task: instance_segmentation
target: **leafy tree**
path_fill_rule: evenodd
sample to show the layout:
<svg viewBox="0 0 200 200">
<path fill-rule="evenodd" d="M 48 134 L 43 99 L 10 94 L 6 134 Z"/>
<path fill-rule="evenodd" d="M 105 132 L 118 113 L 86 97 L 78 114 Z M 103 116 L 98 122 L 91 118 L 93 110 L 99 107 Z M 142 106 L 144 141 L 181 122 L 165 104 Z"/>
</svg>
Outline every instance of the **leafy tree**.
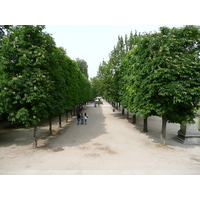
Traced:
<svg viewBox="0 0 200 200">
<path fill-rule="evenodd" d="M 168 118 L 171 122 L 182 123 L 192 122 L 193 120 L 196 109 L 200 100 L 199 83 L 200 82 L 199 75 L 200 71 L 199 50 L 200 46 L 199 27 L 195 26 L 186 26 L 182 28 L 176 28 L 170 29 L 166 27 L 161 27 L 159 33 L 139 35 L 135 32 L 134 36 L 131 32 L 129 39 L 126 35 L 124 39 L 119 36 L 117 45 L 110 54 L 110 58 L 108 62 L 103 61 L 99 68 L 99 69 L 96 79 L 96 85 L 99 85 L 98 92 L 107 98 L 113 101 L 119 100 L 125 108 L 130 109 L 132 113 L 142 115 L 146 120 L 148 116 L 155 115 L 163 117 L 162 118 L 161 144 L 165 144 L 166 140 L 166 122 Z M 114 93 L 118 90 L 118 94 Z"/>
<path fill-rule="evenodd" d="M 91 85 L 94 91 L 94 95 L 92 95 L 96 97 L 97 96 L 104 96 L 102 95 L 101 94 L 101 86 L 99 82 L 98 77 L 93 77 L 92 79 L 91 77 L 90 83 L 91 81 Z"/>
<path fill-rule="evenodd" d="M 0 64 L 1 80 L 1 84 L 0 88 L 1 92 L 1 99 L 3 99 L 2 112 L 4 113 L 8 113 L 8 120 L 14 122 L 20 122 L 27 126 L 34 125 L 35 146 L 37 145 L 36 132 L 37 128 L 36 127 L 40 121 L 47 118 L 49 114 L 49 106 L 52 110 L 52 100 L 51 91 L 56 87 L 52 79 L 52 70 L 55 64 L 52 58 L 52 55 L 56 48 L 55 43 L 49 34 L 43 33 L 44 26 L 27 26 L 15 26 L 10 28 L 7 35 L 1 40 L 1 56 L 2 58 Z"/>
<path fill-rule="evenodd" d="M 86 61 L 82 59 L 76 58 L 76 61 L 78 66 L 80 70 L 85 76 L 88 80 L 88 65 Z"/>
<path fill-rule="evenodd" d="M 31 124 L 36 124 L 48 115 L 45 112 L 48 94 L 51 89 L 52 82 L 50 80 L 48 70 L 48 57 L 49 52 L 47 51 L 50 47 L 51 43 L 47 43 L 47 39 L 46 35 L 43 35 L 42 32 L 43 26 L 17 26 L 10 29 L 10 33 L 1 41 L 2 46 L 1 53 L 2 58 L 0 67 L 1 67 L 2 78 L 1 91 L 1 96 L 4 101 L 4 112 L 9 113 L 9 119 L 12 119 L 13 122 L 17 121 L 21 122 L 27 126 Z M 53 39 L 52 41 L 52 42 L 54 46 Z"/>
<path fill-rule="evenodd" d="M 99 71 L 97 76 L 99 81 L 99 83 L 102 88 L 101 90 L 105 92 L 104 96 L 111 101 L 115 102 L 119 102 L 123 101 L 123 107 L 126 108 L 127 104 L 124 100 L 123 97 L 123 93 L 124 88 L 122 86 L 122 77 L 123 71 L 120 70 L 120 67 L 127 54 L 137 43 L 140 39 L 140 35 L 138 35 L 136 31 L 134 35 L 131 31 L 129 38 L 127 37 L 129 36 L 125 35 L 125 40 L 122 36 L 118 36 L 118 40 L 117 44 L 111 52 L 110 52 L 109 56 L 109 60 L 105 65 L 105 61 L 101 62 L 103 66 L 100 66 Z"/>
<path fill-rule="evenodd" d="M 51 131 L 51 117 L 55 115 L 61 116 L 62 113 L 70 109 L 74 109 L 77 105 L 82 104 L 93 97 L 94 92 L 89 81 L 79 68 L 77 62 L 72 60 L 66 55 L 66 51 L 62 48 L 57 48 L 53 39 L 49 34 L 43 32 L 44 26 L 34 26 L 29 25 L 25 26 L 10 26 L 0 41 L 0 99 L 0 115 L 7 116 L 8 120 L 14 123 L 19 122 L 27 126 L 34 125 L 34 147 L 37 147 L 37 136 L 36 138 L 37 125 L 43 120 L 49 118 L 50 124 L 50 133 Z M 61 118 L 59 117 L 60 125 L 61 127 Z M 4 27 L 0 27 L 2 31 Z"/>
<path fill-rule="evenodd" d="M 100 86 L 99 94 L 104 97 L 104 98 L 109 99 L 111 100 L 114 87 L 113 89 L 113 73 L 114 73 L 107 62 L 104 61 L 100 64 L 97 76 L 98 80 L 98 83 Z"/>
<path fill-rule="evenodd" d="M 141 114 L 147 117 L 153 115 L 162 116 L 161 144 L 166 144 L 166 121 L 167 119 L 173 122 L 182 123 L 183 121 L 187 122 L 191 122 L 194 117 L 194 111 L 200 99 L 199 92 L 200 73 L 199 56 L 200 45 L 199 35 L 200 37 L 199 27 L 191 26 L 187 26 L 179 29 L 177 28 L 170 29 L 165 27 L 160 28 L 161 33 L 146 34 L 132 53 L 132 64 L 131 66 L 134 72 L 134 77 L 132 83 L 131 92 L 130 94 L 133 98 L 132 109 Z"/>
<path fill-rule="evenodd" d="M 118 41 L 116 46 L 114 47 L 113 51 L 111 51 L 108 64 L 111 75 L 112 84 L 111 82 L 110 85 L 107 90 L 109 91 L 110 89 L 110 95 L 108 99 L 111 101 L 115 102 L 119 102 L 119 87 L 120 89 L 119 80 L 119 75 L 118 71 L 122 61 L 126 54 L 126 51 L 128 47 L 124 44 L 128 44 L 126 43 L 125 43 L 123 38 L 122 36 L 118 36 Z M 125 36 L 126 38 L 127 40 L 127 36 Z M 125 41 L 127 41 L 126 39 Z"/>
<path fill-rule="evenodd" d="M 135 35 L 131 32 L 128 40 L 127 35 L 125 35 L 125 38 L 126 56 L 122 58 L 121 64 L 120 64 L 118 72 L 118 76 L 119 92 L 119 100 L 124 109 L 125 108 L 126 108 L 135 114 L 135 113 L 134 109 L 129 105 L 132 105 L 132 102 L 134 97 L 131 94 L 130 96 L 131 90 L 131 85 L 133 81 L 134 75 L 134 71 L 132 67 L 133 60 L 132 53 L 137 46 L 139 41 L 141 40 L 142 36 L 135 31 Z M 133 122 L 135 123 L 136 118 L 134 114 Z"/>
<path fill-rule="evenodd" d="M 134 96 L 130 94 L 132 94 L 132 89 L 131 89 L 134 77 L 134 71 L 131 66 L 133 61 L 131 52 L 134 50 L 132 50 L 128 52 L 126 57 L 122 62 L 119 69 L 119 83 L 120 87 L 119 90 L 120 102 L 123 107 L 124 108 L 126 108 L 132 112 L 134 114 L 136 113 L 132 107 L 132 103 L 134 98 Z M 134 115 L 134 120 L 136 119 Z M 124 113 L 124 109 L 123 108 L 123 110 Z M 133 121 L 134 123 L 136 122 L 134 121 Z M 122 114 L 124 114 L 123 112 Z"/>
</svg>

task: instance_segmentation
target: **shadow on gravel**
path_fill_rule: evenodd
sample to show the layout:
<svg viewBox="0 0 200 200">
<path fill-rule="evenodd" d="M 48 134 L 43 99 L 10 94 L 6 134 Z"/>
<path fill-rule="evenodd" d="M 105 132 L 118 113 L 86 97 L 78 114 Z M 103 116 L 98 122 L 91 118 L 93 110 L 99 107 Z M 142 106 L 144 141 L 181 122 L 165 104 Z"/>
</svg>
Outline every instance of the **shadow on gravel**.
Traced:
<svg viewBox="0 0 200 200">
<path fill-rule="evenodd" d="M 88 106 L 86 110 L 82 111 L 87 113 L 89 117 L 87 124 L 88 125 L 77 125 L 77 120 L 75 119 L 71 121 L 69 126 L 64 127 L 58 131 L 55 137 L 49 138 L 46 144 L 50 146 L 56 146 L 61 148 L 66 147 L 74 147 L 78 146 L 83 145 L 100 136 L 104 134 L 106 134 L 105 125 L 105 117 L 103 114 L 102 110 L 102 106 L 95 107 L 93 106 Z"/>
<path fill-rule="evenodd" d="M 25 129 L 1 129 L 0 132 L 0 147 L 8 147 L 14 144 L 18 146 L 27 145 L 31 144 L 32 143 L 32 139 L 30 135 L 33 132 L 29 130 L 31 129 L 27 129 L 23 128 Z"/>
<path fill-rule="evenodd" d="M 153 140 L 153 141 L 157 147 L 166 148 L 168 147 L 171 149 L 173 149 L 173 146 L 176 147 L 179 147 L 185 149 L 189 149 L 197 147 L 199 147 L 199 145 L 190 145 L 182 144 L 173 139 L 175 138 L 173 137 L 177 136 L 177 133 L 180 128 L 180 125 L 178 124 L 171 123 L 167 123 L 167 127 L 166 131 L 167 133 L 166 146 L 162 146 L 160 142 L 160 135 L 162 123 L 162 121 L 160 117 L 154 116 L 148 118 L 148 131 L 147 133 L 143 132 L 143 118 L 138 116 L 137 116 L 136 120 L 136 124 L 133 124 L 133 127 L 140 131 L 141 134 L 143 134 L 147 135 L 149 139 Z M 132 124 L 132 115 L 130 114 L 128 119 L 126 113 L 123 115 L 118 111 L 117 111 L 110 114 L 119 119 L 128 120 L 130 124 Z M 170 147 L 168 146 L 172 146 L 172 147 Z"/>
<path fill-rule="evenodd" d="M 58 151 L 62 151 L 64 147 L 68 146 L 69 147 L 78 146 L 86 143 L 91 141 L 91 140 L 100 136 L 103 134 L 106 134 L 104 123 L 105 122 L 105 118 L 102 111 L 102 106 L 95 107 L 89 104 L 88 107 L 82 111 L 87 113 L 89 115 L 88 124 L 86 125 L 78 125 L 75 117 L 71 118 L 66 124 L 65 120 L 65 116 L 63 113 L 62 120 L 62 128 L 59 128 L 58 116 L 52 119 L 53 133 L 52 137 L 49 134 L 49 126 L 48 121 L 41 122 L 38 128 L 37 136 L 38 140 L 38 149 L 43 149 L 47 150 L 51 149 L 56 152 Z M 0 147 L 8 147 L 12 145 L 23 146 L 32 145 L 33 141 L 33 127 L 28 128 L 12 129 L 0 129 Z"/>
<path fill-rule="evenodd" d="M 0 132 L 0 147 L 8 147 L 12 145 L 23 146 L 29 145 L 33 143 L 33 127 L 23 128 L 3 128 L 1 125 Z M 49 126 L 48 121 L 43 121 L 45 122 L 41 122 L 38 126 L 38 129 L 37 134 L 38 142 L 44 140 L 48 139 L 50 137 L 54 137 L 49 135 Z M 58 121 L 58 117 L 54 117 L 52 120 L 53 131 L 53 135 L 59 134 L 63 131 L 61 130 L 65 128 L 70 125 L 69 124 L 68 122 L 66 125 L 65 120 L 64 114 L 62 117 L 62 124 L 64 124 L 64 128 L 60 128 L 59 127 Z"/>
</svg>

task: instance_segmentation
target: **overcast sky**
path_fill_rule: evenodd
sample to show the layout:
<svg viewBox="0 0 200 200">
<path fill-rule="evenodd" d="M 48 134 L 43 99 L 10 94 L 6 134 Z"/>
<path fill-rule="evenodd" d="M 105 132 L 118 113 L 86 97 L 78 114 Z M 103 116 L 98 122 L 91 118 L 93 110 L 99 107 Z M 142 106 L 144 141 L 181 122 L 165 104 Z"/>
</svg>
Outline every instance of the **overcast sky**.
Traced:
<svg viewBox="0 0 200 200">
<path fill-rule="evenodd" d="M 179 0 L 170 0 L 166 1 L 154 0 L 139 0 L 141 1 L 133 0 L 103 0 L 99 1 L 87 0 L 66 0 L 46 1 L 36 0 L 28 5 L 26 0 L 13 1 L 12 2 L 12 7 L 10 1 L 4 1 L 2 5 L 4 8 L 9 7 L 9 12 L 6 8 L 1 10 L 1 15 L 4 16 L 1 20 L 1 24 L 30 24 L 34 25 L 39 24 L 46 25 L 46 32 L 51 33 L 58 47 L 62 46 L 66 49 L 68 56 L 72 59 L 78 58 L 83 59 L 87 62 L 89 77 L 93 77 L 97 75 L 99 65 L 103 60 L 108 61 L 110 52 L 112 51 L 118 40 L 118 36 L 128 34 L 132 31 L 144 32 L 157 31 L 159 27 L 164 25 L 173 27 L 169 25 L 182 24 L 178 26 L 189 24 L 199 24 L 199 9 L 197 5 L 198 0 L 183 1 Z"/>
<path fill-rule="evenodd" d="M 117 44 L 119 35 L 124 37 L 126 33 L 129 37 L 131 30 L 134 34 L 136 29 L 138 33 L 141 32 L 159 31 L 159 27 L 164 26 L 164 25 L 46 25 L 45 32 L 51 33 L 58 47 L 62 47 L 67 50 L 67 55 L 72 59 L 80 58 L 86 61 L 88 65 L 88 69 L 89 77 L 95 77 L 97 74 L 98 68 L 103 59 L 108 62 L 109 58 L 109 54 L 113 49 L 116 44 Z M 166 25 L 166 27 L 182 26 L 182 25 Z"/>
<path fill-rule="evenodd" d="M 110 52 L 117 43 L 119 35 L 129 34 L 131 30 L 141 32 L 158 31 L 158 27 L 163 25 L 186 24 L 199 24 L 199 0 L 192 0 L 188 1 L 178 0 L 170 0 L 166 1 L 156 0 L 103 0 L 99 1 L 89 0 L 64 0 L 48 1 L 36 0 L 34 1 L 20 0 L 1 1 L 1 24 L 7 24 L 14 25 L 18 24 L 25 25 L 29 24 L 32 25 L 46 25 L 46 32 L 51 33 L 58 47 L 63 46 L 67 51 L 68 56 L 73 60 L 78 57 L 85 60 L 88 64 L 90 77 L 96 76 L 99 64 L 104 59 L 107 61 Z M 37 191 L 38 195 L 44 199 L 49 199 L 62 198 L 66 194 L 65 187 L 70 188 L 67 192 L 67 197 L 74 199 L 79 199 L 87 193 L 87 199 L 94 199 L 94 191 L 99 194 L 99 187 L 103 194 L 98 199 L 104 198 L 106 193 L 107 199 L 132 199 L 136 197 L 144 199 L 151 197 L 155 200 L 160 199 L 160 195 L 155 194 L 155 185 L 158 192 L 170 186 L 170 192 L 166 193 L 164 199 L 168 199 L 172 196 L 178 199 L 181 196 L 173 189 L 178 187 L 182 188 L 187 181 L 196 181 L 193 177 L 188 180 L 188 177 L 184 177 L 184 181 L 180 181 L 180 178 L 172 177 L 169 178 L 159 177 L 158 181 L 155 177 L 148 178 L 139 176 L 130 178 L 129 176 L 123 177 L 105 177 L 99 176 L 100 178 L 90 176 L 86 176 L 78 180 L 73 177 L 67 177 L 68 182 L 61 177 L 51 177 L 51 181 L 46 181 L 40 177 L 32 178 L 28 177 L 24 180 L 12 179 L 4 178 L 3 183 L 5 187 L 2 188 L 3 196 L 7 197 L 10 191 L 10 187 L 6 187 L 11 184 L 13 192 L 13 199 L 18 194 L 22 187 L 24 191 L 32 192 L 32 188 L 40 181 L 49 188 L 52 186 L 52 182 L 59 182 L 59 188 L 54 188 L 48 195 L 47 192 Z M 185 191 L 181 198 L 187 196 L 198 196 L 196 187 L 194 193 L 194 184 L 190 190 Z M 20 199 L 27 199 L 26 192 L 24 196 L 20 194 Z M 76 26 L 78 25 L 96 25 L 94 26 Z M 63 26 L 49 26 L 54 24 Z M 110 25 L 108 26 L 95 26 L 97 25 Z M 119 26 L 109 26 L 111 25 L 121 25 Z M 136 188 L 133 193 L 132 188 Z M 158 26 L 149 26 L 153 24 Z"/>
</svg>

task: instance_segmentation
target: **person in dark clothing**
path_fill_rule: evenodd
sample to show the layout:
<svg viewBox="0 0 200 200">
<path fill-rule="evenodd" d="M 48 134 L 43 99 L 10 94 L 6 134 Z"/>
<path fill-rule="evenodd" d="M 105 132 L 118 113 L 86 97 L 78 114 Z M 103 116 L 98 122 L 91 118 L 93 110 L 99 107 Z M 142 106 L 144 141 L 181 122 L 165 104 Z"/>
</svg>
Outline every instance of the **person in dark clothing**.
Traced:
<svg viewBox="0 0 200 200">
<path fill-rule="evenodd" d="M 84 117 L 82 113 L 81 114 L 81 125 L 85 124 L 84 123 Z"/>
<path fill-rule="evenodd" d="M 79 112 L 77 115 L 77 125 L 81 124 L 80 123 L 80 119 L 81 117 Z"/>
</svg>

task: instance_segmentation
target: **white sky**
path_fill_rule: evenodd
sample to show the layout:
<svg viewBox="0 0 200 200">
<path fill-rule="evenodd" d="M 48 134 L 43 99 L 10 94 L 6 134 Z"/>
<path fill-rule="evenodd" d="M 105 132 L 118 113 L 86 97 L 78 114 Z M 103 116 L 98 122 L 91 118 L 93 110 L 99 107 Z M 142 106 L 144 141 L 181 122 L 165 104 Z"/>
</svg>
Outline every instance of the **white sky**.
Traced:
<svg viewBox="0 0 200 200">
<path fill-rule="evenodd" d="M 97 75 L 99 65 L 103 60 L 108 61 L 109 57 L 109 54 L 117 43 L 119 35 L 124 37 L 126 33 L 129 35 L 131 31 L 143 32 L 158 31 L 158 28 L 164 25 L 172 27 L 176 24 L 180 24 L 179 26 L 190 24 L 199 24 L 199 17 L 198 0 L 183 1 L 177 0 L 159 1 L 161 0 L 122 0 L 103 0 L 99 1 L 89 0 L 65 0 L 49 1 L 35 0 L 34 3 L 27 5 L 27 1 L 23 0 L 13 1 L 12 2 L 12 8 L 10 5 L 10 1 L 3 2 L 3 8 L 9 7 L 9 12 L 6 8 L 1 10 L 1 15 L 5 17 L 0 20 L 2 24 L 41 24 L 46 25 L 46 32 L 51 33 L 58 47 L 63 46 L 67 51 L 68 56 L 72 59 L 78 58 L 83 59 L 87 62 L 89 77 L 93 77 Z M 26 10 L 24 6 L 27 6 Z"/>
<path fill-rule="evenodd" d="M 109 54 L 114 48 L 118 41 L 118 36 L 125 36 L 126 33 L 129 37 L 131 30 L 134 34 L 136 29 L 138 33 L 141 32 L 159 31 L 159 27 L 164 26 L 164 25 L 46 25 L 45 32 L 51 33 L 58 47 L 62 47 L 67 50 L 67 55 L 72 59 L 78 58 L 83 59 L 87 62 L 88 66 L 88 73 L 90 78 L 97 75 L 98 68 L 103 59 L 108 62 L 109 58 Z M 172 28 L 172 25 L 165 25 Z M 181 25 L 173 25 L 179 27 L 183 25 Z"/>
<path fill-rule="evenodd" d="M 109 53 L 117 43 L 119 35 L 129 34 L 131 30 L 141 32 L 157 31 L 159 27 L 163 25 L 188 24 L 199 24 L 199 0 L 192 0 L 188 1 L 178 0 L 170 0 L 166 1 L 156 0 L 95 0 L 64 0 L 48 1 L 36 0 L 32 1 L 22 0 L 10 0 L 1 2 L 0 24 L 23 25 L 37 25 L 47 25 L 46 31 L 52 34 L 58 47 L 63 46 L 67 51 L 68 56 L 72 59 L 78 57 L 85 60 L 89 66 L 89 77 L 95 76 L 99 65 L 103 58 L 107 61 Z M 160 193 L 155 193 L 168 187 L 168 190 L 162 198 L 170 200 L 171 196 L 184 199 L 188 197 L 195 199 L 199 196 L 198 191 L 198 184 L 193 184 L 182 194 L 177 194 L 177 187 L 183 188 L 188 181 L 195 183 L 197 177 L 193 176 L 191 181 L 191 177 L 174 177 L 162 176 L 158 177 L 136 176 L 117 177 L 93 176 L 87 176 L 79 178 L 70 176 L 66 178 L 61 176 L 57 177 L 45 177 L 45 181 L 42 177 L 17 177 L 14 182 L 13 176 L 4 178 L 1 185 L 3 193 L 1 194 L 6 197 L 10 194 L 14 199 L 18 194 L 22 200 L 27 198 L 27 193 L 31 193 L 33 188 L 36 184 L 41 183 L 38 188 L 37 194 L 42 198 L 54 199 L 66 196 L 66 192 L 65 188 L 68 188 L 67 193 L 67 197 L 74 199 L 81 199 L 84 195 L 89 200 L 94 198 L 101 199 L 130 199 L 137 198 L 141 199 L 154 198 L 154 200 L 160 199 Z M 42 186 L 46 186 L 47 189 L 52 187 L 52 182 L 61 183 L 47 194 Z M 98 26 L 96 25 L 126 25 L 128 26 Z M 75 25 L 73 26 L 49 26 L 51 25 Z M 94 25 L 96 26 L 75 26 L 77 25 Z M 21 187 L 26 193 L 21 194 Z M 13 192 L 9 193 L 11 187 Z M 132 188 L 135 188 L 133 193 Z"/>
</svg>

